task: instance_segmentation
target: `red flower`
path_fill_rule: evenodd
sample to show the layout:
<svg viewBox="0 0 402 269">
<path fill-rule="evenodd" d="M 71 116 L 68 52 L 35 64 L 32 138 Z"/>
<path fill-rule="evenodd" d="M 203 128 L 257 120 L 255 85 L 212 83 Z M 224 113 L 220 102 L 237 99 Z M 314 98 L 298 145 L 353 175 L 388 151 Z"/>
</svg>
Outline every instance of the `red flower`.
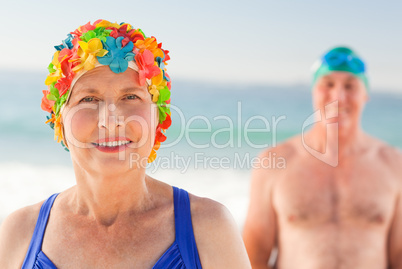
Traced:
<svg viewBox="0 0 402 269">
<path fill-rule="evenodd" d="M 131 29 L 127 34 L 127 36 L 129 36 L 132 42 L 135 44 L 136 41 L 139 40 L 144 40 L 144 35 L 143 37 L 142 33 L 135 29 Z"/>
<path fill-rule="evenodd" d="M 169 75 L 165 72 L 165 76 L 170 80 L 167 82 L 167 86 L 170 91 L 171 89 L 171 80 Z"/>
<path fill-rule="evenodd" d="M 160 68 L 154 65 L 154 56 L 152 52 L 148 50 L 144 49 L 143 53 L 139 53 L 135 56 L 135 60 L 140 70 L 144 71 L 143 72 L 139 72 L 141 76 L 145 76 L 145 78 L 150 79 L 155 76 L 157 75 L 161 72 Z"/>
<path fill-rule="evenodd" d="M 89 22 L 86 24 L 77 28 L 74 32 L 70 32 L 71 34 L 76 36 L 77 37 L 81 37 L 83 33 L 85 33 L 89 31 L 89 30 L 93 30 L 97 27 L 96 26 L 94 26 L 103 20 L 97 20 L 92 24 Z"/>
<path fill-rule="evenodd" d="M 93 26 L 89 21 L 88 23 L 80 27 L 81 32 L 84 33 L 88 32 L 88 31 L 96 29 L 95 22 Z"/>
<path fill-rule="evenodd" d="M 166 140 L 166 136 L 162 133 L 162 131 L 160 127 L 158 127 L 156 131 L 155 143 L 159 141 L 160 142 L 164 142 Z"/>
<path fill-rule="evenodd" d="M 71 63 L 71 69 L 72 69 L 76 66 L 80 64 L 80 63 L 81 62 L 76 60 L 81 58 L 80 57 L 77 53 L 78 49 L 79 49 L 79 45 L 78 41 L 80 41 L 80 39 L 79 38 L 75 38 L 72 40 L 73 46 L 72 50 L 71 48 L 72 56 L 68 61 Z"/>
<path fill-rule="evenodd" d="M 62 49 L 64 50 L 61 50 L 58 58 L 59 62 L 60 62 L 62 71 L 65 76 L 68 76 L 71 72 L 72 67 L 72 63 L 69 60 L 72 58 L 73 54 L 71 50 L 66 48 Z"/>
<path fill-rule="evenodd" d="M 172 122 L 171 120 L 171 116 L 168 114 L 166 114 L 166 118 L 164 122 L 163 120 L 163 122 L 158 124 L 158 127 L 162 128 L 160 129 L 165 129 L 165 130 L 169 128 L 170 127 Z"/>
<path fill-rule="evenodd" d="M 133 43 L 134 43 L 138 40 L 144 40 L 144 39 L 143 35 L 137 33 L 137 34 L 132 35 Z"/>
<path fill-rule="evenodd" d="M 119 37 L 123 37 L 124 38 L 122 41 L 122 47 L 124 47 L 131 41 L 132 41 L 130 37 L 131 35 L 130 36 L 131 30 L 128 34 L 127 32 L 127 28 L 128 26 L 129 25 L 125 24 L 118 29 L 114 27 L 110 27 L 106 28 L 113 31 L 110 34 L 110 36 L 116 39 Z"/>
<path fill-rule="evenodd" d="M 58 80 L 58 81 L 55 85 L 55 86 L 59 91 L 59 96 L 61 96 L 65 94 L 70 87 L 73 77 L 70 72 L 70 75 L 68 77 L 64 77 Z"/>
<path fill-rule="evenodd" d="M 170 60 L 170 56 L 168 55 L 169 51 L 170 50 L 166 50 L 162 49 L 162 43 L 159 43 L 158 46 L 158 48 L 162 50 L 165 56 L 163 60 L 165 62 L 169 60 Z"/>
<path fill-rule="evenodd" d="M 46 111 L 50 113 L 52 112 L 52 108 L 55 102 L 56 101 L 49 100 L 47 99 L 47 95 L 51 93 L 50 92 L 49 90 L 44 90 L 42 91 L 44 95 L 42 98 L 41 106 L 42 110 Z"/>
</svg>

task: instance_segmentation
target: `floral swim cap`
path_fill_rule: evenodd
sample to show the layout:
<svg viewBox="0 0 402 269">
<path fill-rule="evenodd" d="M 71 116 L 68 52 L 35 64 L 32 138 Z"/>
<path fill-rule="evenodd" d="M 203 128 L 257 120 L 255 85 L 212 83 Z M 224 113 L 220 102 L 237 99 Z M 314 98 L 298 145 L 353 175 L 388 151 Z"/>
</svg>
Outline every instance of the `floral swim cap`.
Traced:
<svg viewBox="0 0 402 269">
<path fill-rule="evenodd" d="M 68 98 L 71 90 L 78 78 L 86 72 L 98 66 L 108 65 L 114 73 L 122 73 L 130 67 L 138 72 L 141 85 L 147 84 L 153 102 L 157 104 L 159 117 L 154 145 L 147 162 L 152 162 L 156 157 L 156 152 L 159 148 L 161 143 L 166 140 L 165 132 L 171 124 L 170 109 L 170 96 L 171 82 L 165 68 L 166 62 L 170 59 L 168 50 L 162 49 L 162 43 L 158 43 L 155 37 L 148 37 L 139 29 L 134 29 L 130 24 L 124 23 L 118 24 L 103 20 L 98 20 L 93 23 L 89 22 L 67 35 L 68 37 L 59 45 L 55 46 L 56 51 L 53 56 L 52 61 L 48 66 L 49 74 L 45 80 L 48 90 L 43 90 L 44 95 L 42 99 L 41 108 L 51 114 L 46 121 L 55 132 L 55 140 L 64 146 L 61 119 L 61 110 Z"/>
</svg>

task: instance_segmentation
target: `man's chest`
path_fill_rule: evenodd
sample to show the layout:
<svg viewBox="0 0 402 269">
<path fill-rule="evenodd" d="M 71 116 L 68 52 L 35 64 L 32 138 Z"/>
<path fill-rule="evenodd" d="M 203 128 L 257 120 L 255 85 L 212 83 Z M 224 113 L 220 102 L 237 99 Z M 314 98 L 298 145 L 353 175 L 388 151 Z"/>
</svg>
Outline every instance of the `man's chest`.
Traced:
<svg viewBox="0 0 402 269">
<path fill-rule="evenodd" d="M 388 223 L 392 217 L 396 194 L 394 175 L 376 163 L 352 162 L 342 167 L 330 168 L 312 163 L 300 161 L 300 164 L 290 165 L 281 178 L 277 182 L 274 195 L 274 205 L 278 213 L 279 220 L 293 223 L 308 224 L 332 222 L 336 223 L 345 222 L 381 224 Z"/>
</svg>

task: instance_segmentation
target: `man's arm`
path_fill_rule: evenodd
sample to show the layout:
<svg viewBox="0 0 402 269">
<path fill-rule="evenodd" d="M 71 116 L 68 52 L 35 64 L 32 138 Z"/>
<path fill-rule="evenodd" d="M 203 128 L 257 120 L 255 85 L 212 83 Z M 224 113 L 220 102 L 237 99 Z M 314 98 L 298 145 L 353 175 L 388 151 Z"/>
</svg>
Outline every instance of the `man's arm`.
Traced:
<svg viewBox="0 0 402 269">
<path fill-rule="evenodd" d="M 389 269 L 402 269 L 402 154 L 398 151 L 396 158 L 392 158 L 395 160 L 399 160 L 392 166 L 396 167 L 396 174 L 398 178 L 398 191 L 399 189 L 398 196 L 396 202 L 393 218 L 388 239 L 388 249 L 389 265 Z"/>
<path fill-rule="evenodd" d="M 390 231 L 389 238 L 389 257 L 390 269 L 402 269 L 402 199 L 401 195 L 399 195 L 395 209 L 394 216 Z"/>
<path fill-rule="evenodd" d="M 261 167 L 259 167 L 253 170 L 251 181 L 250 196 L 250 201 L 248 213 L 244 227 L 243 237 L 250 261 L 253 269 L 270 269 L 268 263 L 272 250 L 275 245 L 277 228 L 276 227 L 276 216 L 272 202 L 273 180 L 270 176 L 270 171 Z M 267 153 L 260 155 L 261 160 Z"/>
</svg>

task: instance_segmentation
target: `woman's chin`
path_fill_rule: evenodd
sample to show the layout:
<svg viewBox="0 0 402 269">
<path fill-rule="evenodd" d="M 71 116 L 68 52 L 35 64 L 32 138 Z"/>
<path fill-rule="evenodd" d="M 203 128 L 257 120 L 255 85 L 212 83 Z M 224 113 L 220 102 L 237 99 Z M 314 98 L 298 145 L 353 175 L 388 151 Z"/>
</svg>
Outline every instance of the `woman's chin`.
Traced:
<svg viewBox="0 0 402 269">
<path fill-rule="evenodd" d="M 92 148 L 90 154 L 80 154 L 77 152 L 72 151 L 72 159 L 78 164 L 84 168 L 84 170 L 86 165 L 90 168 L 96 167 L 96 172 L 107 173 L 105 174 L 113 173 L 117 174 L 120 173 L 129 172 L 130 170 L 145 169 L 147 165 L 148 156 L 144 152 L 144 154 L 131 150 L 127 150 L 116 152 L 109 152 L 99 151 L 95 148 Z"/>
</svg>

